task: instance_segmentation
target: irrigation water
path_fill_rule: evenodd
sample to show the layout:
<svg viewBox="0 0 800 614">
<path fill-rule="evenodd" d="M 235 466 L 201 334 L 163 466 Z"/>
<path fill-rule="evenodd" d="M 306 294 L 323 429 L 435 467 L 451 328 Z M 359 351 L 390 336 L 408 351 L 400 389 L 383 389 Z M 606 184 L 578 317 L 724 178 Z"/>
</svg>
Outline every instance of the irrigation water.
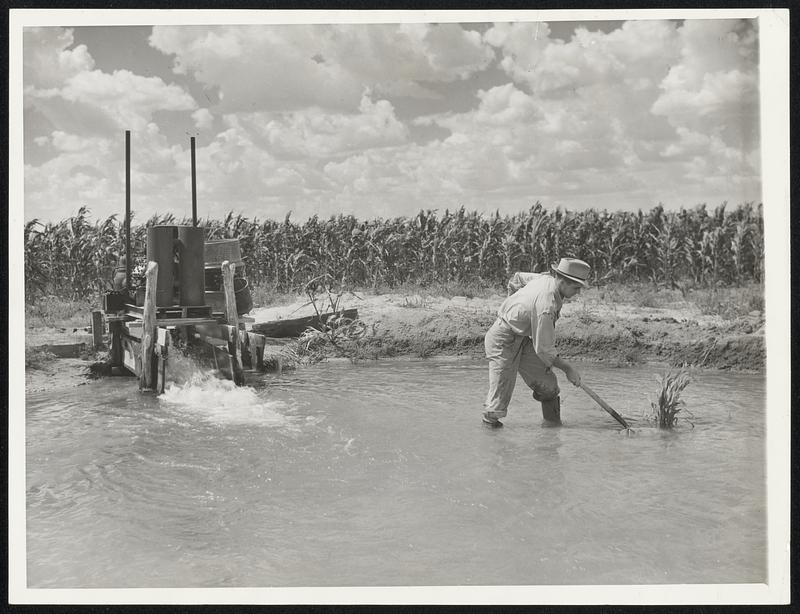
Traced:
<svg viewBox="0 0 800 614">
<path fill-rule="evenodd" d="M 625 584 L 762 582 L 766 580 L 765 385 L 763 376 L 699 371 L 684 396 L 695 420 L 667 433 L 648 426 L 641 420 L 650 406 L 646 394 L 656 388 L 653 367 L 617 369 L 583 364 L 584 380 L 623 415 L 636 419 L 636 435 L 628 436 L 591 399 L 562 379 L 564 427 L 543 428 L 539 411 L 520 381 L 504 429 L 485 428 L 479 419 L 487 371 L 481 363 L 431 360 L 319 365 L 265 378 L 255 385 L 236 389 L 228 382 L 188 371 L 161 398 L 139 394 L 134 378 L 108 378 L 79 387 L 27 395 L 27 578 L 29 587 L 175 587 Z"/>
</svg>

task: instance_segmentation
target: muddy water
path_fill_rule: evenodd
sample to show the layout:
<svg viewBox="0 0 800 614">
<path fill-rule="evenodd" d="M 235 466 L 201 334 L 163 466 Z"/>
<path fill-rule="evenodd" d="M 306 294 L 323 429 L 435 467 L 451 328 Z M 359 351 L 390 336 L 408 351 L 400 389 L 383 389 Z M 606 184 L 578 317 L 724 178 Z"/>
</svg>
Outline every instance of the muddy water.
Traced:
<svg viewBox="0 0 800 614">
<path fill-rule="evenodd" d="M 30 587 L 157 587 L 711 583 L 763 582 L 766 575 L 764 377 L 699 371 L 685 395 L 695 423 L 665 434 L 642 423 L 656 368 L 614 369 L 584 365 L 584 380 L 626 417 L 640 420 L 636 434 L 628 436 L 582 392 L 562 381 L 564 427 L 546 429 L 520 381 L 504 429 L 484 428 L 479 419 L 486 372 L 481 362 L 425 361 L 322 365 L 272 377 L 244 389 L 198 375 L 159 398 L 139 395 L 134 379 L 112 378 L 65 390 L 27 395 L 27 574 Z"/>
</svg>

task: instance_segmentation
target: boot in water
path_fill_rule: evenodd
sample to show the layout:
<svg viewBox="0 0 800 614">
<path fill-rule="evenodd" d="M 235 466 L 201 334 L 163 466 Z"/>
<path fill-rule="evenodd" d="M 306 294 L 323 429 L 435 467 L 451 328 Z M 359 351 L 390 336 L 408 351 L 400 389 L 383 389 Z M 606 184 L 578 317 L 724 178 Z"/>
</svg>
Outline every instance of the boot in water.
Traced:
<svg viewBox="0 0 800 614">
<path fill-rule="evenodd" d="M 482 420 L 485 424 L 494 428 L 503 426 L 502 422 L 490 412 L 484 412 L 482 415 Z"/>
<path fill-rule="evenodd" d="M 560 406 L 560 397 L 556 396 L 553 400 L 541 401 L 542 413 L 544 419 L 547 426 L 554 426 L 561 425 Z"/>
</svg>

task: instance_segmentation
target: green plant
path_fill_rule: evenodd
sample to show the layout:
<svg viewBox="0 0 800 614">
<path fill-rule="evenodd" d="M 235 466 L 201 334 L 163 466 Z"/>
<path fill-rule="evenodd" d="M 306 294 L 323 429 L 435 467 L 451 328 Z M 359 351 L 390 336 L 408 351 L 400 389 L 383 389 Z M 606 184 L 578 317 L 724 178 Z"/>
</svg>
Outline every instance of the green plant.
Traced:
<svg viewBox="0 0 800 614">
<path fill-rule="evenodd" d="M 762 206 L 745 203 L 733 209 L 724 204 L 709 213 L 704 205 L 672 212 L 659 205 L 647 212 L 547 209 L 537 202 L 531 208 L 512 215 L 485 214 L 460 208 L 452 211 L 421 210 L 415 216 L 364 220 L 346 214 L 295 222 L 288 215 L 282 220 L 259 220 L 230 212 L 222 220 L 199 220 L 208 238 L 238 238 L 247 261 L 247 276 L 251 286 L 265 284 L 276 292 L 294 292 L 321 275 L 344 288 L 394 289 L 408 285 L 434 286 L 450 295 L 471 296 L 485 288 L 503 288 L 514 271 L 544 271 L 561 256 L 574 256 L 590 262 L 594 282 L 654 282 L 668 286 L 685 278 L 702 287 L 755 284 L 763 280 L 764 234 Z M 53 224 L 30 220 L 24 228 L 26 295 L 29 301 L 38 296 L 50 294 L 65 298 L 98 296 L 109 285 L 124 248 L 124 224 L 114 217 L 92 222 L 87 209 L 81 207 L 77 215 Z M 131 226 L 133 260 L 145 253 L 147 227 L 158 224 L 191 224 L 167 214 Z"/>
<path fill-rule="evenodd" d="M 325 360 L 333 348 L 334 355 L 356 360 L 362 356 L 362 352 L 358 342 L 366 335 L 366 326 L 362 320 L 351 320 L 339 314 L 327 320 L 321 329 L 308 327 L 296 341 L 295 352 L 298 358 L 312 364 Z"/>
<path fill-rule="evenodd" d="M 685 402 L 681 399 L 681 395 L 686 387 L 690 382 L 690 377 L 687 369 L 683 367 L 675 370 L 670 370 L 656 379 L 659 385 L 655 400 L 650 401 L 653 414 L 653 418 L 659 428 L 668 429 L 674 428 L 678 420 L 678 414 L 685 409 Z"/>
</svg>

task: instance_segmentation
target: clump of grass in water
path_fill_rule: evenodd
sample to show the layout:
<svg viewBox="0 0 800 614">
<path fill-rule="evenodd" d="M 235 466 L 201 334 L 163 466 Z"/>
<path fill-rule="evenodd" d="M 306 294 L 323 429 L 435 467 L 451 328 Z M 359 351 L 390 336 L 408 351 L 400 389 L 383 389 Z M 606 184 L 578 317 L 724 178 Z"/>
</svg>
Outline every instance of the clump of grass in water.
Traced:
<svg viewBox="0 0 800 614">
<path fill-rule="evenodd" d="M 676 425 L 678 420 L 678 413 L 685 409 L 685 402 L 679 397 L 690 382 L 689 372 L 686 368 L 682 367 L 676 370 L 670 370 L 656 380 L 660 383 L 656 399 L 651 402 L 654 418 L 659 428 L 670 429 Z"/>
</svg>

